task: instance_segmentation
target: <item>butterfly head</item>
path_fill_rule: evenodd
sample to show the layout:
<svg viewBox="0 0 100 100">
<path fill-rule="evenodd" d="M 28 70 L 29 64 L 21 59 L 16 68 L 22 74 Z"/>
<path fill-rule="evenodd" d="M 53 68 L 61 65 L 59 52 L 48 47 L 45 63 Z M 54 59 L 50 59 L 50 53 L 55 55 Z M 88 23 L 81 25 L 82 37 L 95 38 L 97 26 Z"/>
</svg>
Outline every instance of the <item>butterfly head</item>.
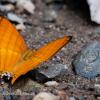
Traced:
<svg viewBox="0 0 100 100">
<path fill-rule="evenodd" d="M 12 77 L 12 76 L 9 72 L 5 72 L 1 74 L 0 78 L 1 80 L 0 84 L 3 84 L 10 81 Z"/>
</svg>

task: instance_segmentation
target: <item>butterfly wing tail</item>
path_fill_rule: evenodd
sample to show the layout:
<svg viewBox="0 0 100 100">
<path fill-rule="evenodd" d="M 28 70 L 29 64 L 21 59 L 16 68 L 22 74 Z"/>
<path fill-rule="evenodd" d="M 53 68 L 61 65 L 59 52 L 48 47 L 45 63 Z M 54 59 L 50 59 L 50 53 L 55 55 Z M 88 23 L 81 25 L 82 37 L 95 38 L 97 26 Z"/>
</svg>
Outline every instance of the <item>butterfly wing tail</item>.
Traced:
<svg viewBox="0 0 100 100">
<path fill-rule="evenodd" d="M 37 64 L 38 65 L 43 62 L 49 59 L 50 58 L 56 53 L 65 45 L 71 40 L 71 36 L 65 36 L 65 37 L 57 39 L 48 43 L 40 48 L 34 52 L 33 51 L 32 57 L 29 58 L 29 59 L 21 61 L 21 62 L 14 67 L 13 72 L 15 75 L 16 76 L 12 78 L 12 83 L 11 81 L 12 85 L 18 77 L 22 75 L 35 68 L 37 68 Z"/>
<path fill-rule="evenodd" d="M 49 59 L 51 57 L 56 53 L 65 45 L 70 41 L 71 37 L 66 37 L 65 35 L 65 37 L 57 39 L 57 40 L 50 42 L 46 45 L 37 50 L 34 54 L 34 55 L 36 58 L 40 58 L 42 62 Z"/>
</svg>

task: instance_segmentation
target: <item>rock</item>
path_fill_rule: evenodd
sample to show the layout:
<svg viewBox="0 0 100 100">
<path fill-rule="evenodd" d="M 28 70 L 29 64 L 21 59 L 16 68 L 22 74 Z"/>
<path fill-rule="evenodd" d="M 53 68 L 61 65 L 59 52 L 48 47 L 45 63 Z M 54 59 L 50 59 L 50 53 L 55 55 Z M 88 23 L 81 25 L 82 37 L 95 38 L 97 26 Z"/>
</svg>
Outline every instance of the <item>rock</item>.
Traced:
<svg viewBox="0 0 100 100">
<path fill-rule="evenodd" d="M 58 96 L 56 96 L 50 93 L 44 92 L 42 92 L 38 94 L 32 99 L 35 100 L 60 100 L 60 97 Z"/>
<path fill-rule="evenodd" d="M 0 3 L 0 9 L 2 12 L 7 11 L 11 11 L 15 9 L 14 5 L 10 4 L 2 5 Z"/>
<path fill-rule="evenodd" d="M 97 95 L 100 95 L 100 84 L 95 84 L 94 86 L 95 92 L 96 90 Z"/>
<path fill-rule="evenodd" d="M 100 24 L 100 0 L 87 0 L 87 2 L 89 6 L 91 18 L 91 20 L 99 24 Z"/>
<path fill-rule="evenodd" d="M 50 87 L 53 86 L 55 87 L 59 85 L 59 83 L 55 81 L 49 81 L 45 83 L 45 85 Z"/>
<path fill-rule="evenodd" d="M 24 23 L 24 20 L 16 15 L 17 14 L 12 13 L 8 13 L 7 16 L 7 17 L 10 21 L 15 22 L 22 24 Z"/>
<path fill-rule="evenodd" d="M 60 100 L 69 100 L 69 97 L 67 93 L 65 92 L 67 91 L 61 90 L 59 91 L 57 91 L 57 95 L 61 96 L 60 97 Z"/>
<path fill-rule="evenodd" d="M 49 9 L 45 8 L 47 9 L 43 12 L 43 16 L 42 20 L 46 22 L 52 22 L 56 20 L 57 16 L 57 12 L 56 11 L 52 9 Z"/>
<path fill-rule="evenodd" d="M 12 95 L 11 98 L 11 100 L 20 100 L 20 95 Z"/>
<path fill-rule="evenodd" d="M 69 100 L 76 100 L 72 95 Z"/>
<path fill-rule="evenodd" d="M 21 89 L 16 89 L 11 96 L 13 98 L 10 100 L 14 99 L 12 100 L 32 100 L 32 98 L 33 98 L 35 94 L 32 93 L 22 92 Z"/>
<path fill-rule="evenodd" d="M 4 95 L 4 100 L 12 100 L 12 99 L 10 95 Z"/>
<path fill-rule="evenodd" d="M 20 100 L 20 95 L 21 97 L 22 93 L 21 89 L 16 89 L 13 93 L 12 91 L 11 98 L 13 100 Z"/>
<path fill-rule="evenodd" d="M 18 0 L 16 5 L 17 5 L 18 8 L 24 10 L 24 9 L 30 13 L 31 14 L 33 14 L 35 9 L 35 5 L 33 4 L 31 0 Z"/>
<path fill-rule="evenodd" d="M 39 89 L 43 88 L 43 85 L 40 84 L 36 82 L 31 80 L 32 79 L 28 79 L 24 86 L 22 87 L 21 88 L 22 91 L 27 92 L 31 92 L 36 91 L 36 93 Z"/>
<path fill-rule="evenodd" d="M 25 29 L 25 28 L 24 24 L 18 24 L 17 26 L 16 24 L 16 29 L 20 31 L 26 30 Z"/>
<path fill-rule="evenodd" d="M 19 100 L 32 100 L 34 96 L 31 92 L 31 94 L 29 93 L 23 92 L 22 95 L 21 95 Z"/>
<path fill-rule="evenodd" d="M 100 34 L 100 28 L 98 28 L 94 30 L 94 33 L 99 34 Z"/>
<path fill-rule="evenodd" d="M 97 100 L 100 100 L 100 96 L 97 96 Z"/>
<path fill-rule="evenodd" d="M 78 98 L 77 96 L 78 100 L 85 100 L 85 97 L 83 96 L 78 96 Z"/>
<path fill-rule="evenodd" d="M 13 3 L 17 3 L 15 2 L 19 0 L 0 0 L 0 2 L 4 2 L 7 3 L 5 2 Z"/>
<path fill-rule="evenodd" d="M 68 68 L 66 65 L 61 64 L 57 64 L 55 65 L 50 65 L 47 67 L 45 68 L 47 69 L 42 68 L 42 67 L 38 69 L 38 72 L 42 74 L 48 78 L 55 78 L 57 76 L 61 75 L 62 73 L 62 75 L 66 72 L 67 74 Z"/>
<path fill-rule="evenodd" d="M 93 41 L 93 42 L 89 44 L 85 47 L 81 50 L 83 51 L 80 51 L 80 54 L 79 52 L 75 58 L 74 57 L 73 63 L 75 70 L 77 74 L 87 78 L 90 79 L 94 78 L 98 75 L 100 74 L 100 41 Z"/>
<path fill-rule="evenodd" d="M 19 89 L 16 89 L 15 94 L 17 95 L 21 95 L 22 93 L 23 92 Z"/>
</svg>

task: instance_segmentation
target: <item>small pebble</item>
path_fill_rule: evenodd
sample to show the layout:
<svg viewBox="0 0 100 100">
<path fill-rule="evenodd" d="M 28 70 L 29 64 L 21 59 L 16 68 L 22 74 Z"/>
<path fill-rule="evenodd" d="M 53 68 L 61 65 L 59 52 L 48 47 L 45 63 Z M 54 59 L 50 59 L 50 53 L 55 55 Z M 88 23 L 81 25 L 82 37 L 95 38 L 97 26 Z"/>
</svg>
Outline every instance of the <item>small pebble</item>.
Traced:
<svg viewBox="0 0 100 100">
<path fill-rule="evenodd" d="M 45 11 L 44 11 L 42 20 L 46 22 L 52 22 L 56 20 L 57 16 L 57 12 L 56 11 L 52 9 L 47 9 L 47 7 Z"/>
<path fill-rule="evenodd" d="M 67 93 L 65 92 L 67 91 L 61 90 L 59 91 L 57 91 L 58 96 L 59 95 L 61 100 L 69 100 L 69 97 Z"/>
<path fill-rule="evenodd" d="M 21 95 L 22 93 L 23 92 L 19 89 L 16 89 L 15 94 L 17 95 Z"/>
<path fill-rule="evenodd" d="M 17 26 L 16 24 L 16 29 L 20 31 L 21 31 L 25 30 L 26 26 L 25 28 L 24 24 L 18 24 Z"/>
<path fill-rule="evenodd" d="M 96 93 L 100 95 L 100 84 L 96 84 L 95 83 L 94 88 L 96 92 Z"/>
<path fill-rule="evenodd" d="M 77 100 L 73 97 L 74 96 L 70 97 L 70 99 L 68 100 Z"/>
<path fill-rule="evenodd" d="M 2 5 L 0 3 L 0 9 L 2 12 L 7 11 L 11 11 L 15 9 L 14 5 L 10 4 Z"/>
<path fill-rule="evenodd" d="M 78 96 L 78 98 L 77 96 L 78 100 L 84 100 L 86 99 L 82 96 Z"/>
<path fill-rule="evenodd" d="M 100 100 L 100 96 L 99 97 L 98 95 L 97 100 Z"/>
<path fill-rule="evenodd" d="M 22 91 L 27 92 L 34 92 L 32 91 L 36 92 L 43 88 L 43 85 L 36 82 L 30 79 L 28 79 L 26 83 L 25 81 L 25 85 L 22 87 L 21 88 Z"/>
<path fill-rule="evenodd" d="M 50 93 L 44 92 L 42 92 L 38 94 L 32 99 L 35 100 L 60 100 L 60 97 L 58 96 L 56 96 Z"/>
<path fill-rule="evenodd" d="M 11 96 L 9 95 L 4 95 L 4 100 L 12 100 Z M 1 99 L 0 98 L 0 100 L 1 100 Z"/>
<path fill-rule="evenodd" d="M 49 81 L 45 83 L 45 85 L 50 87 L 54 86 L 55 87 L 59 85 L 59 83 L 55 81 Z"/>
<path fill-rule="evenodd" d="M 33 14 L 35 9 L 35 5 L 33 4 L 31 0 L 18 0 L 16 5 L 17 5 L 18 8 L 24 10 L 24 9 L 30 13 L 31 14 Z"/>
<path fill-rule="evenodd" d="M 94 33 L 99 34 L 100 34 L 100 28 L 96 28 L 98 29 L 95 29 Z"/>
<path fill-rule="evenodd" d="M 15 14 L 13 13 L 9 13 L 8 12 L 7 17 L 10 21 L 15 22 L 22 24 L 24 23 L 24 20 Z"/>
</svg>

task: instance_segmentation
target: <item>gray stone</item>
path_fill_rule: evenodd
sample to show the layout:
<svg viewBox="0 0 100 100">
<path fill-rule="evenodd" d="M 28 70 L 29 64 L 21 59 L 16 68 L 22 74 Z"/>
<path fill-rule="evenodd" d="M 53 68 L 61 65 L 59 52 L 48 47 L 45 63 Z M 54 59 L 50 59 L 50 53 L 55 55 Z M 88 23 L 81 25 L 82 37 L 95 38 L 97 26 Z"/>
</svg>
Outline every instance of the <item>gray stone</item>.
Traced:
<svg viewBox="0 0 100 100">
<path fill-rule="evenodd" d="M 83 51 L 80 51 L 80 54 L 79 52 L 73 61 L 73 64 L 75 68 L 76 73 L 80 75 L 89 79 L 95 78 L 96 76 L 100 74 L 100 41 L 95 41 L 89 44 L 85 47 L 81 50 Z"/>
<path fill-rule="evenodd" d="M 78 100 L 85 100 L 85 97 L 83 96 L 78 96 L 78 98 L 77 96 Z"/>
<path fill-rule="evenodd" d="M 99 34 L 100 34 L 100 28 L 96 28 L 98 29 L 95 29 L 94 33 Z"/>
<path fill-rule="evenodd" d="M 43 85 L 40 84 L 30 79 L 25 83 L 25 84 L 22 88 L 21 86 L 21 90 L 25 92 L 31 92 L 41 90 L 39 89 L 43 88 Z"/>
<path fill-rule="evenodd" d="M 10 4 L 2 5 L 0 3 L 0 9 L 2 12 L 7 11 L 13 11 L 15 9 L 14 5 Z"/>
<path fill-rule="evenodd" d="M 7 17 L 10 21 L 16 22 L 22 24 L 24 23 L 24 20 L 15 14 L 13 13 L 9 13 L 8 12 Z"/>
<path fill-rule="evenodd" d="M 77 100 L 72 96 L 71 95 L 70 100 Z"/>
<path fill-rule="evenodd" d="M 63 74 L 68 71 L 68 67 L 65 65 L 61 64 L 57 64 L 55 65 L 49 65 L 48 68 L 45 69 L 41 67 L 42 68 L 38 69 L 38 72 L 44 75 L 48 78 L 53 78 L 62 74 Z"/>
<path fill-rule="evenodd" d="M 100 95 L 100 84 L 95 84 L 94 86 L 95 92 L 96 90 L 97 95 Z"/>
<path fill-rule="evenodd" d="M 56 20 L 57 16 L 57 12 L 56 11 L 52 9 L 49 9 L 45 8 L 47 9 L 43 12 L 43 16 L 42 20 L 46 22 L 52 22 Z"/>
<path fill-rule="evenodd" d="M 10 95 L 4 95 L 4 100 L 12 100 L 12 99 Z"/>
</svg>

